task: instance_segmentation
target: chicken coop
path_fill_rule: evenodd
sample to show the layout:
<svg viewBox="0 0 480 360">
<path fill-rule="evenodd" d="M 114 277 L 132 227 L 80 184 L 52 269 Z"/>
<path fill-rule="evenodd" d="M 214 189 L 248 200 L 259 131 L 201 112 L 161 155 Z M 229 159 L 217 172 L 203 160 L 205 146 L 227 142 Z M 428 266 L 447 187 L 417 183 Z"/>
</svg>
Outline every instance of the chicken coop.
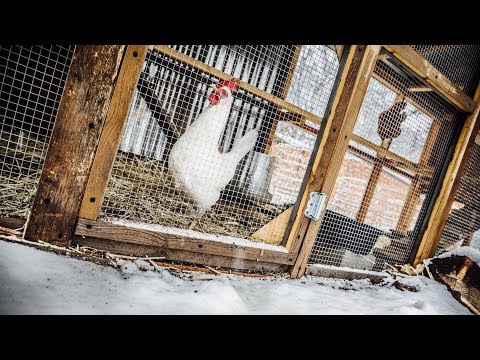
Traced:
<svg viewBox="0 0 480 360">
<path fill-rule="evenodd" d="M 21 229 L 26 239 L 66 246 L 73 243 L 126 254 L 157 256 L 170 260 L 256 271 L 289 271 L 292 277 L 302 277 L 307 267 L 330 267 L 382 271 L 388 266 L 416 262 L 451 243 L 470 243 L 479 227 L 477 194 L 478 168 L 478 106 L 480 71 L 480 46 L 467 45 L 400 46 L 396 45 L 169 45 L 103 46 L 4 46 L 0 47 L 1 104 L 2 124 L 0 130 L 0 187 L 1 191 L 0 226 Z"/>
</svg>

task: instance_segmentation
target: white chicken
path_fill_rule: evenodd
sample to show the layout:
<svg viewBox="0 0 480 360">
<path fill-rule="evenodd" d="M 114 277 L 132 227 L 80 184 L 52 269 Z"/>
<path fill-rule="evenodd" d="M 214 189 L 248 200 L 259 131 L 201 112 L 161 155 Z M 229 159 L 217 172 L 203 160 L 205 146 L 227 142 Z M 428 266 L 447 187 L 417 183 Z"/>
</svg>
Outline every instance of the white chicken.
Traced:
<svg viewBox="0 0 480 360">
<path fill-rule="evenodd" d="M 186 129 L 173 146 L 169 158 L 168 165 L 177 185 L 184 189 L 196 202 L 198 213 L 196 218 L 200 217 L 218 201 L 220 193 L 233 178 L 237 165 L 240 161 L 253 147 L 257 139 L 258 134 L 257 130 L 250 130 L 243 138 L 239 139 L 231 151 L 227 153 L 219 153 L 219 142 L 226 126 L 233 101 L 232 93 L 238 91 L 239 79 L 232 79 L 220 82 L 216 85 L 212 84 L 213 90 L 209 98 L 210 103 L 193 124 Z"/>
</svg>

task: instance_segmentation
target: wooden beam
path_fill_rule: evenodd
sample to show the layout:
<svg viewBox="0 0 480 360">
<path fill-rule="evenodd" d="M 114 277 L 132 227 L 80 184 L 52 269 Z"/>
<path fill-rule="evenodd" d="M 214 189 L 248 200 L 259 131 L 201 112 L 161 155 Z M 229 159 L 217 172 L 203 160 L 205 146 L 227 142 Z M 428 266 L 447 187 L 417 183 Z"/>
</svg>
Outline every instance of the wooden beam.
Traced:
<svg viewBox="0 0 480 360">
<path fill-rule="evenodd" d="M 359 222 L 363 223 L 365 220 L 367 214 L 377 185 L 380 178 L 382 167 L 381 159 L 379 162 L 375 163 L 370 176 L 366 189 L 363 196 L 362 200 L 356 219 Z"/>
<path fill-rule="evenodd" d="M 79 216 L 87 219 L 96 220 L 99 214 L 108 180 L 121 138 L 121 134 L 131 105 L 133 95 L 148 48 L 147 46 L 140 45 L 127 47 L 117 83 L 115 87 L 105 123 L 99 142 L 82 202 Z"/>
<path fill-rule="evenodd" d="M 463 90 L 453 83 L 443 74 L 410 46 L 408 45 L 385 45 L 383 46 L 397 58 L 407 67 L 431 85 L 452 104 L 464 112 L 472 113 L 475 108 L 475 101 L 468 96 Z"/>
<path fill-rule="evenodd" d="M 400 215 L 399 221 L 397 224 L 396 230 L 402 233 L 407 233 L 418 199 L 421 194 L 423 184 L 417 176 L 412 182 L 409 188 L 405 202 Z M 427 166 L 430 157 L 440 132 L 440 124 L 434 120 L 431 127 L 430 127 L 428 135 L 425 142 L 420 161 L 420 166 Z"/>
<path fill-rule="evenodd" d="M 11 229 L 19 229 L 23 227 L 27 221 L 24 219 L 0 216 L 0 226 L 2 226 Z"/>
<path fill-rule="evenodd" d="M 397 231 L 401 233 L 406 234 L 412 218 L 418 199 L 421 194 L 422 185 L 418 178 L 415 178 L 410 185 L 399 219 L 396 228 Z"/>
<path fill-rule="evenodd" d="M 360 270 L 352 269 L 348 269 L 328 266 L 317 264 L 311 264 L 307 266 L 306 275 L 318 276 L 320 277 L 340 279 L 353 280 L 366 279 L 370 279 L 372 283 L 378 283 L 389 277 L 387 274 L 378 272 L 374 273 L 373 271 L 369 272 Z"/>
<path fill-rule="evenodd" d="M 405 95 L 405 91 L 397 81 L 395 81 L 393 77 L 382 69 L 377 66 L 376 72 L 372 74 L 372 77 L 383 85 L 385 86 L 393 92 L 397 94 L 403 94 L 405 100 L 406 100 L 430 117 L 435 120 L 437 117 L 431 111 L 431 109 L 428 109 L 424 106 L 419 103 L 415 98 L 411 96 L 407 93 Z"/>
<path fill-rule="evenodd" d="M 75 235 L 105 239 L 156 247 L 164 249 L 168 249 L 181 250 L 205 254 L 205 256 L 214 255 L 234 257 L 239 261 L 246 259 L 281 264 L 292 264 L 294 260 L 292 256 L 287 252 L 281 250 L 277 251 L 260 247 L 256 247 L 254 241 L 251 246 L 240 245 L 224 241 L 203 239 L 191 236 L 179 235 L 167 232 L 148 230 L 137 227 L 132 227 L 105 222 L 89 220 L 80 218 L 76 230 Z"/>
<path fill-rule="evenodd" d="M 341 58 L 343 53 L 344 45 L 334 45 L 334 49 L 337 55 L 339 62 Z"/>
<path fill-rule="evenodd" d="M 370 148 L 371 149 L 377 151 L 378 155 L 384 157 L 388 157 L 392 159 L 395 163 L 394 165 L 398 167 L 410 170 L 418 174 L 425 176 L 431 177 L 433 173 L 433 167 L 425 165 L 416 164 L 391 151 L 386 149 L 379 145 L 377 145 L 357 135 L 352 134 L 350 139 Z"/>
<path fill-rule="evenodd" d="M 292 60 L 287 79 L 284 87 L 282 93 L 282 99 L 286 98 L 288 93 L 296 66 L 298 61 L 302 46 L 297 44 Z M 271 148 L 274 138 L 277 126 L 279 121 L 282 117 L 282 111 L 279 109 L 277 109 L 275 117 L 272 126 L 270 130 L 269 135 L 265 149 L 265 154 L 270 154 Z"/>
<path fill-rule="evenodd" d="M 415 266 L 428 257 L 432 257 L 435 253 L 446 223 L 455 195 L 460 183 L 462 174 L 467 162 L 469 154 L 474 143 L 476 135 L 480 128 L 479 114 L 480 110 L 480 84 L 477 88 L 474 98 L 477 104 L 473 113 L 468 115 L 455 148 L 452 160 L 450 162 L 445 175 L 440 192 L 436 200 L 430 217 L 415 258 L 414 265 Z"/>
<path fill-rule="evenodd" d="M 314 114 L 300 108 L 284 100 L 254 86 L 241 80 L 238 87 L 276 105 L 281 109 L 297 114 L 301 116 L 301 121 L 305 122 L 307 119 L 315 123 L 319 124 L 322 122 L 322 118 Z M 227 74 L 215 68 L 166 46 L 167 45 L 155 45 L 152 49 L 194 68 L 207 73 L 222 80 L 228 80 L 232 78 L 232 75 Z"/>
<path fill-rule="evenodd" d="M 279 215 L 256 231 L 248 237 L 251 239 L 261 240 L 262 241 L 269 244 L 274 244 L 278 245 L 282 242 L 293 208 L 294 207 L 290 207 Z"/>
<path fill-rule="evenodd" d="M 124 45 L 81 45 L 75 49 L 55 120 L 52 134 L 25 234 L 26 239 L 34 241 L 42 240 L 56 245 L 67 246 L 73 233 L 88 175 L 93 159 L 98 137 L 103 126 L 124 51 Z"/>
<path fill-rule="evenodd" d="M 353 46 L 348 48 L 345 65 L 334 97 L 330 99 L 331 104 L 324 130 L 324 136 L 317 142 L 318 146 L 311 159 L 309 164 L 311 171 L 300 201 L 298 209 L 292 216 L 293 224 L 286 247 L 292 253 L 298 253 L 295 264 L 289 268 L 290 275 L 295 279 L 303 276 L 311 250 L 319 229 L 322 218 L 318 221 L 308 219 L 303 215 L 310 192 L 319 191 L 326 193 L 328 197 L 331 193 L 355 123 L 372 73 L 381 47 L 377 46 Z"/>
<path fill-rule="evenodd" d="M 380 161 L 375 162 L 367 184 L 367 186 L 362 199 L 361 204 L 356 217 L 357 221 L 362 223 L 364 222 L 371 204 L 377 185 L 379 181 L 383 166 L 385 156 L 382 154 L 377 152 L 377 157 Z M 393 139 L 384 139 L 381 144 L 381 148 L 382 148 L 388 151 L 391 143 Z M 397 103 L 403 101 L 403 95 L 397 94 L 395 101 Z"/>
<path fill-rule="evenodd" d="M 381 160 L 376 157 L 369 154 L 349 144 L 348 149 L 351 152 L 359 156 L 363 159 L 367 160 L 374 163 L 374 164 L 382 162 L 382 165 L 387 168 L 396 172 L 401 175 L 410 179 L 414 179 L 418 176 L 416 175 L 411 172 L 407 172 L 404 170 L 400 168 L 396 167 L 391 163 L 390 163 L 389 159 L 385 159 Z"/>
<path fill-rule="evenodd" d="M 145 256 L 158 256 L 165 257 L 165 260 L 179 261 L 202 265 L 217 266 L 228 268 L 260 272 L 276 273 L 285 272 L 287 268 L 287 265 L 244 259 L 239 259 L 235 257 L 213 255 L 196 252 L 146 245 L 117 240 L 105 239 L 80 236 L 74 236 L 73 242 L 81 246 L 89 246 L 98 249 L 124 255 Z"/>
</svg>

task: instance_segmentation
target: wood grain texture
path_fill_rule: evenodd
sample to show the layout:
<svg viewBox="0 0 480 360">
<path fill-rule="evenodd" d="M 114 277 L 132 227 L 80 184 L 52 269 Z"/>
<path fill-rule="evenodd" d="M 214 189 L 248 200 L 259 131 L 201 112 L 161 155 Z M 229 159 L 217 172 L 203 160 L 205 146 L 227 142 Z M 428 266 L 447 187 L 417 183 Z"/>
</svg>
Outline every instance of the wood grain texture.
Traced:
<svg viewBox="0 0 480 360">
<path fill-rule="evenodd" d="M 332 191 L 346 150 L 372 73 L 380 50 L 382 46 L 352 46 L 349 50 L 347 61 L 338 90 L 333 101 L 332 110 L 327 121 L 326 136 L 323 137 L 321 146 L 316 154 L 309 181 L 309 185 L 303 195 L 305 199 L 311 191 L 325 192 L 329 198 Z M 320 219 L 316 221 L 307 218 L 303 215 L 306 204 L 306 199 L 302 202 L 297 214 L 287 247 L 291 253 L 296 253 L 298 247 L 298 254 L 295 264 L 288 269 L 292 278 L 299 278 L 304 274 L 309 256 L 325 213 L 325 209 Z M 300 244 L 299 239 L 304 239 Z"/>
<path fill-rule="evenodd" d="M 444 75 L 417 52 L 410 45 L 384 45 L 384 47 L 403 63 L 407 67 L 431 85 L 450 102 L 459 109 L 465 112 L 472 113 L 475 108 L 475 101 L 467 95 L 464 91 L 454 84 Z"/>
<path fill-rule="evenodd" d="M 66 247 L 73 233 L 88 175 L 93 159 L 98 137 L 105 119 L 125 46 L 117 45 L 83 45 L 75 49 L 55 120 L 49 145 L 27 228 L 25 238 L 34 241 L 41 240 Z"/>
<path fill-rule="evenodd" d="M 23 227 L 26 221 L 25 219 L 6 217 L 0 216 L 0 226 L 11 229 L 19 229 Z"/>
<path fill-rule="evenodd" d="M 293 208 L 292 206 L 284 211 L 279 215 L 256 231 L 248 238 L 259 240 L 266 243 L 271 244 L 277 245 L 281 243 L 284 237 L 287 227 Z"/>
<path fill-rule="evenodd" d="M 282 264 L 293 264 L 293 257 L 288 252 L 257 248 L 252 241 L 252 246 L 245 246 L 219 241 L 202 239 L 180 235 L 157 231 L 147 230 L 135 227 L 131 227 L 103 222 L 79 218 L 75 234 L 91 237 L 114 240 L 122 242 L 133 243 L 148 246 L 155 246 L 164 249 L 169 249 L 182 250 L 211 255 L 227 256 L 236 258 L 240 261 L 244 259 Z"/>
<path fill-rule="evenodd" d="M 270 102 L 278 106 L 280 110 L 283 109 L 301 116 L 299 121 L 303 122 L 307 119 L 315 123 L 320 124 L 322 120 L 322 118 L 290 103 L 281 98 L 268 93 L 244 81 L 240 81 L 239 88 Z M 232 75 L 229 75 L 215 68 L 181 53 L 165 45 L 155 45 L 153 49 L 174 59 L 182 62 L 194 68 L 212 75 L 222 80 L 228 80 L 232 78 Z"/>
<path fill-rule="evenodd" d="M 160 256 L 165 257 L 165 260 L 179 261 L 202 265 L 217 266 L 234 269 L 273 273 L 285 272 L 287 269 L 287 265 L 278 264 L 259 261 L 254 260 L 240 259 L 233 257 L 215 255 L 161 247 L 140 244 L 108 239 L 103 239 L 90 237 L 74 236 L 73 242 L 82 246 L 90 246 L 102 250 L 108 251 L 119 254 L 138 256 Z"/>
<path fill-rule="evenodd" d="M 479 114 L 480 110 L 480 84 L 477 88 L 474 98 L 476 103 L 475 111 L 472 114 L 468 115 L 458 139 L 452 159 L 450 162 L 443 180 L 440 192 L 436 200 L 425 231 L 423 234 L 414 262 L 414 266 L 427 258 L 434 256 L 454 200 L 456 192 L 460 184 L 462 175 L 466 165 L 472 147 L 475 142 L 475 138 L 480 128 Z"/>
<path fill-rule="evenodd" d="M 85 218 L 94 220 L 98 218 L 109 176 L 112 168 L 113 162 L 119 146 L 121 135 L 131 104 L 134 92 L 145 57 L 148 47 L 143 45 L 127 47 L 113 95 L 111 103 L 100 139 L 88 180 L 86 189 L 84 193 L 79 216 Z"/>
</svg>

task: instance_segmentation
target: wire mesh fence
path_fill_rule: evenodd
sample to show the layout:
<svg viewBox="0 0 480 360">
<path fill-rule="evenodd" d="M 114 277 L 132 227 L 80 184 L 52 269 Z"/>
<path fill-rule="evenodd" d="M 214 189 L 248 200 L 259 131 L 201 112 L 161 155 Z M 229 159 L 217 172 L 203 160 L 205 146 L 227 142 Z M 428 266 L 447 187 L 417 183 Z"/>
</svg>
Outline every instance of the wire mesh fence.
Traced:
<svg viewBox="0 0 480 360">
<path fill-rule="evenodd" d="M 382 270 L 389 264 L 403 264 L 407 262 L 417 236 L 454 134 L 454 129 L 466 118 L 443 100 L 425 84 L 402 71 L 388 55 L 383 54 L 377 62 L 358 116 L 345 156 L 342 161 L 334 165 L 339 171 L 335 186 L 328 203 L 326 213 L 308 262 L 370 270 Z"/>
<path fill-rule="evenodd" d="M 465 93 L 471 97 L 473 96 L 480 78 L 480 45 L 412 45 L 412 47 L 424 57 L 450 80 L 464 90 Z"/>
<path fill-rule="evenodd" d="M 460 246 L 471 246 L 480 250 L 480 200 L 478 192 L 480 188 L 480 134 L 477 134 L 475 142 L 472 148 L 464 171 L 461 178 L 458 190 L 455 195 L 454 201 L 437 249 L 438 253 L 451 250 Z"/>
<path fill-rule="evenodd" d="M 251 235 L 296 202 L 306 169 L 339 65 L 336 53 L 326 46 L 268 45 L 222 45 L 154 46 L 148 51 L 110 177 L 100 217 L 155 224 L 170 228 L 188 229 L 210 234 L 254 239 Z M 280 243 L 284 236 L 278 231 L 267 242 Z M 238 79 L 247 84 L 240 86 Z M 219 74 L 229 75 L 222 79 Z"/>
<path fill-rule="evenodd" d="M 55 117 L 73 52 L 74 46 L 0 46 L 0 116 L 2 120 L 0 124 L 0 216 L 26 217 L 37 188 L 38 181 L 45 156 Z"/>
</svg>

